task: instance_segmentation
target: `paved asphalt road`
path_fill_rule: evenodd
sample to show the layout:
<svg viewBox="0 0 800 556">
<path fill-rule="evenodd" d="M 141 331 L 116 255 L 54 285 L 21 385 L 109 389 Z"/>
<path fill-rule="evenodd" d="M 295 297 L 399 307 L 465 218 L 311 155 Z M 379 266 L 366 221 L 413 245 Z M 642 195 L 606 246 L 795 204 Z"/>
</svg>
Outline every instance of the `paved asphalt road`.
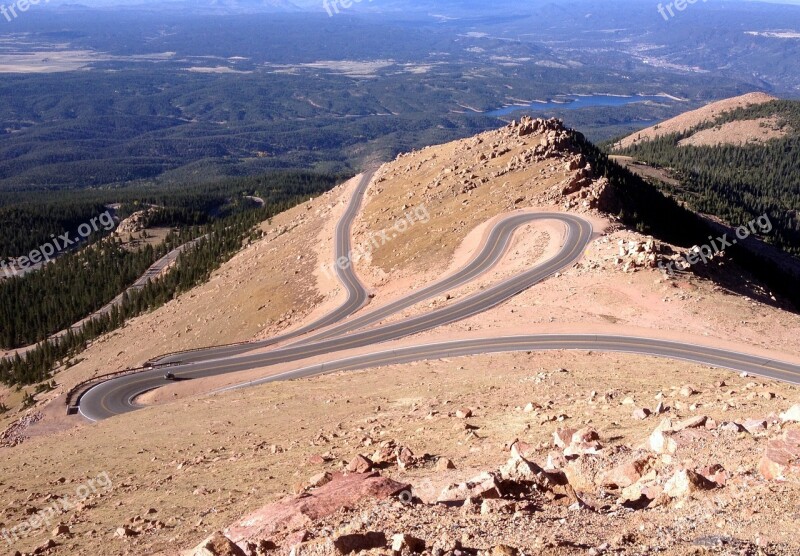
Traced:
<svg viewBox="0 0 800 556">
<path fill-rule="evenodd" d="M 209 348 L 191 353 L 196 359 L 188 363 L 185 353 L 176 355 L 183 362 L 168 368 L 179 379 L 203 378 L 303 360 L 310 357 L 335 354 L 344 350 L 369 346 L 406 337 L 481 313 L 505 301 L 578 260 L 591 240 L 592 228 L 588 222 L 577 216 L 557 213 L 535 214 L 516 213 L 504 218 L 493 227 L 480 251 L 468 265 L 455 274 L 388 306 L 335 326 L 296 344 L 264 353 L 249 354 L 258 344 Z M 305 367 L 235 387 L 239 388 L 279 380 L 288 380 L 341 370 L 359 369 L 420 360 L 498 352 L 575 349 L 581 350 L 625 352 L 684 360 L 740 371 L 800 384 L 800 366 L 703 346 L 645 338 L 590 335 L 533 335 L 475 339 L 391 349 Z M 563 246 L 557 255 L 531 269 L 440 309 L 397 322 L 360 330 L 422 300 L 455 288 L 470 281 L 493 266 L 505 252 L 516 229 L 533 221 L 543 219 L 562 221 L 567 231 Z M 164 369 L 154 369 L 104 382 L 86 392 L 80 402 L 80 412 L 86 418 L 95 421 L 136 410 L 133 400 L 141 394 L 165 385 Z M 347 303 L 323 319 L 327 325 L 340 321 L 363 305 L 367 294 L 353 273 L 345 272 L 340 275 L 350 295 Z M 361 202 L 353 200 L 337 231 L 337 253 L 349 253 L 350 224 Z M 369 180 L 365 178 L 359 186 L 361 196 Z M 306 327 L 306 332 L 322 325 L 318 321 Z"/>
<path fill-rule="evenodd" d="M 331 372 L 353 370 L 426 360 L 492 353 L 561 350 L 580 350 L 639 354 L 693 362 L 770 378 L 800 385 L 800 365 L 697 345 L 649 338 L 602 335 L 577 335 L 555 334 L 551 335 L 531 335 L 461 340 L 406 347 L 381 351 L 304 367 L 255 381 L 245 383 L 220 390 L 225 391 L 259 385 L 277 381 L 304 378 Z"/>
<path fill-rule="evenodd" d="M 351 265 L 344 269 L 334 265 L 337 276 L 347 291 L 348 297 L 342 305 L 319 319 L 288 333 L 264 340 L 217 347 L 212 347 L 186 352 L 180 352 L 157 358 L 150 361 L 155 364 L 166 364 L 178 362 L 187 363 L 206 360 L 213 358 L 230 357 L 266 347 L 300 336 L 340 321 L 354 313 L 366 304 L 369 295 Z M 342 257 L 349 257 L 351 252 L 351 228 L 360 208 L 366 190 L 375 172 L 370 170 L 363 175 L 345 212 L 337 224 L 335 235 L 335 254 L 332 262 Z"/>
<path fill-rule="evenodd" d="M 506 250 L 516 228 L 543 218 L 560 221 L 566 225 L 566 236 L 560 252 L 540 265 L 443 308 L 401 321 L 347 334 L 346 336 L 329 338 L 257 354 L 230 356 L 228 347 L 204 349 L 205 360 L 171 366 L 169 370 L 178 378 L 198 378 L 301 360 L 307 358 L 394 340 L 464 319 L 487 310 L 503 302 L 572 264 L 580 258 L 592 236 L 592 228 L 588 222 L 574 215 L 556 213 L 538 214 L 523 213 L 510 215 L 498 222 L 490 232 L 480 252 L 471 263 L 453 276 L 453 283 L 459 283 L 497 261 Z M 91 420 L 97 420 L 138 409 L 131 401 L 140 394 L 164 385 L 164 370 L 158 369 L 108 380 L 90 390 L 80 399 L 80 412 Z"/>
</svg>

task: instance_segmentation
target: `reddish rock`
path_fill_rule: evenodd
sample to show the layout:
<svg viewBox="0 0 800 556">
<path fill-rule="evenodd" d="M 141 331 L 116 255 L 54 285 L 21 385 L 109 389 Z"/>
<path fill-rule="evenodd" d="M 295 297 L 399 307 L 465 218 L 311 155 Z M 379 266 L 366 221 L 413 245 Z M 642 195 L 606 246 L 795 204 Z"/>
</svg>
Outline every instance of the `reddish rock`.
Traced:
<svg viewBox="0 0 800 556">
<path fill-rule="evenodd" d="M 438 458 L 436 465 L 436 471 L 443 471 L 455 469 L 454 463 L 450 460 L 446 458 Z"/>
<path fill-rule="evenodd" d="M 650 457 L 642 457 L 620 465 L 605 473 L 600 480 L 600 485 L 606 487 L 625 488 L 637 482 L 641 479 L 647 468 L 650 461 Z"/>
<path fill-rule="evenodd" d="M 587 427 L 578 430 L 574 433 L 571 438 L 571 442 L 576 444 L 581 443 L 587 443 L 595 441 L 599 441 L 599 435 L 597 431 L 592 428 Z"/>
<path fill-rule="evenodd" d="M 692 417 L 674 424 L 672 428 L 675 431 L 680 431 L 692 428 L 697 428 L 704 427 L 707 421 L 707 416 L 695 416 L 697 417 Z"/>
<path fill-rule="evenodd" d="M 553 444 L 557 447 L 563 449 L 567 447 L 572 441 L 572 437 L 577 431 L 576 429 L 566 428 L 562 428 L 556 430 L 553 434 Z"/>
<path fill-rule="evenodd" d="M 333 479 L 333 475 L 328 472 L 322 472 L 310 478 L 308 482 L 307 486 L 311 488 L 317 488 L 322 486 L 328 483 Z"/>
<path fill-rule="evenodd" d="M 36 555 L 44 553 L 58 546 L 56 542 L 52 539 L 50 539 L 41 545 L 34 549 L 33 554 L 37 554 Z"/>
<path fill-rule="evenodd" d="M 203 541 L 190 552 L 191 556 L 246 556 L 245 552 L 224 535 L 218 531 Z"/>
<path fill-rule="evenodd" d="M 311 466 L 315 466 L 324 465 L 326 462 L 325 458 L 321 455 L 315 454 L 308 458 L 305 465 Z"/>
<path fill-rule="evenodd" d="M 664 493 L 672 498 L 679 498 L 687 496 L 695 492 L 703 490 L 709 490 L 715 488 L 717 485 L 696 472 L 685 469 L 677 472 L 664 484 Z"/>
<path fill-rule="evenodd" d="M 708 440 L 711 436 L 709 432 L 704 428 L 700 429 L 694 428 L 692 429 L 686 429 L 672 434 L 672 438 L 675 442 L 678 448 L 689 446 L 700 440 Z"/>
<path fill-rule="evenodd" d="M 347 554 L 380 548 L 384 548 L 387 543 L 386 535 L 382 532 L 368 532 L 342 535 L 333 540 L 332 544 L 339 554 Z"/>
<path fill-rule="evenodd" d="M 380 476 L 377 472 L 368 474 L 335 474 L 332 481 L 304 496 L 287 498 L 267 505 L 232 525 L 224 533 L 237 544 L 241 544 L 245 541 L 267 539 L 279 533 L 308 528 L 313 522 L 330 515 L 345 507 L 353 507 L 367 499 L 385 499 L 396 495 L 405 490 L 410 490 L 410 486 Z"/>
<path fill-rule="evenodd" d="M 404 551 L 418 553 L 424 551 L 426 544 L 424 540 L 405 534 L 395 534 L 392 538 L 392 551 L 398 554 Z"/>
<path fill-rule="evenodd" d="M 395 459 L 395 445 L 390 442 L 383 442 L 380 446 L 375 452 L 371 458 L 374 463 L 380 464 L 393 462 Z"/>
<path fill-rule="evenodd" d="M 312 537 L 307 529 L 303 529 L 293 532 L 286 536 L 283 542 L 283 545 L 290 548 L 296 545 L 303 543 L 307 541 Z"/>
<path fill-rule="evenodd" d="M 511 444 L 510 449 L 512 455 L 518 455 L 527 458 L 531 457 L 535 452 L 536 448 L 534 445 L 519 441 L 520 440 L 516 440 Z"/>
<path fill-rule="evenodd" d="M 584 428 L 573 433 L 569 445 L 564 450 L 564 454 L 567 458 L 584 455 L 592 455 L 597 454 L 603 449 L 599 441 L 599 435 L 595 429 L 589 428 Z"/>
<path fill-rule="evenodd" d="M 759 465 L 759 471 L 769 481 L 784 480 L 800 480 L 800 428 L 786 430 L 781 437 L 769 441 Z"/>
<path fill-rule="evenodd" d="M 369 459 L 361 455 L 357 455 L 347 464 L 346 470 L 351 473 L 366 473 L 372 470 L 373 462 Z"/>
<path fill-rule="evenodd" d="M 456 411 L 455 416 L 462 419 L 471 417 L 472 415 L 472 410 L 468 408 L 461 408 Z"/>
<path fill-rule="evenodd" d="M 632 417 L 637 420 L 644 420 L 648 418 L 651 414 L 650 410 L 646 408 L 638 408 L 632 412 Z"/>
<path fill-rule="evenodd" d="M 413 453 L 408 447 L 403 447 L 398 451 L 397 458 L 397 464 L 401 469 L 405 469 L 413 465 L 417 461 Z"/>
<path fill-rule="evenodd" d="M 767 422 L 762 419 L 750 419 L 740 424 L 749 434 L 754 434 L 765 431 L 767 428 Z"/>
<path fill-rule="evenodd" d="M 722 465 L 718 464 L 714 464 L 698 470 L 699 473 L 708 480 L 715 483 L 720 486 L 725 486 L 729 475 Z"/>
<path fill-rule="evenodd" d="M 484 499 L 489 498 L 500 498 L 502 494 L 497 478 L 492 473 L 484 473 L 465 482 L 451 485 L 445 488 L 438 498 L 438 502 L 457 502 L 472 498 Z"/>
</svg>

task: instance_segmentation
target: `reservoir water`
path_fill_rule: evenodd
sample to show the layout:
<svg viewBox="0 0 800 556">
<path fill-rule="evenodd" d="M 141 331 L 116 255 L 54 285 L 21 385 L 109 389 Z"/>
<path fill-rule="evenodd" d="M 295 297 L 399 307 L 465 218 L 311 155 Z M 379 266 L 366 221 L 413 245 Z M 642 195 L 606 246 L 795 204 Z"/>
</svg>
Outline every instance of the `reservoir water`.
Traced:
<svg viewBox="0 0 800 556">
<path fill-rule="evenodd" d="M 663 102 L 671 99 L 661 96 L 621 96 L 599 95 L 593 95 L 589 96 L 568 96 L 560 97 L 544 102 L 534 102 L 528 105 L 514 105 L 491 111 L 485 113 L 486 115 L 498 117 L 508 115 L 519 111 L 532 110 L 536 111 L 562 109 L 570 110 L 596 106 L 620 106 L 647 101 L 659 101 Z"/>
</svg>

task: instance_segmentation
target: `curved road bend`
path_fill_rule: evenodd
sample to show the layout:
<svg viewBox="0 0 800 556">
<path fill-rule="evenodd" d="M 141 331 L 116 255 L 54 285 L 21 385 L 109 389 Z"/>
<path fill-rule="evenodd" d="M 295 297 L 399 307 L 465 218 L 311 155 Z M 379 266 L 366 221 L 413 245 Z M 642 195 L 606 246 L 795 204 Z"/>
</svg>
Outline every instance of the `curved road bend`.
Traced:
<svg viewBox="0 0 800 556">
<path fill-rule="evenodd" d="M 492 353 L 559 350 L 582 350 L 627 353 L 687 361 L 742 372 L 800 385 L 800 365 L 693 344 L 638 337 L 627 337 L 604 335 L 565 335 L 535 335 L 472 339 L 410 346 L 380 351 L 304 367 L 254 381 L 226 388 L 222 391 L 259 385 L 277 381 L 299 379 L 337 371 L 355 370 L 425 360 Z M 100 420 L 139 409 L 133 402 L 137 395 L 164 385 L 163 374 L 155 370 L 106 382 L 89 391 L 84 397 L 80 409 L 83 416 L 93 421 Z M 181 377 L 202 378 L 259 367 L 248 357 L 233 360 L 202 363 L 175 373 Z"/>
<path fill-rule="evenodd" d="M 561 270 L 568 267 L 581 257 L 592 237 L 592 225 L 580 217 L 564 213 L 520 213 L 504 218 L 493 227 L 480 251 L 469 264 L 448 278 L 403 299 L 310 338 L 268 353 L 249 356 L 268 364 L 283 363 L 304 358 L 397 339 L 464 319 L 492 308 Z M 442 292 L 470 281 L 493 266 L 505 253 L 516 229 L 536 220 L 556 220 L 567 226 L 564 244 L 558 254 L 533 268 L 446 307 L 399 322 L 340 336 L 378 321 L 400 309 L 413 305 L 435 292 Z M 189 353 L 190 359 L 178 354 L 169 359 L 182 365 L 224 359 L 270 345 L 278 339 L 238 346 L 223 346 Z M 173 368 L 180 371 L 180 365 Z"/>
<path fill-rule="evenodd" d="M 346 371 L 444 358 L 497 353 L 569 350 L 611 352 L 644 355 L 675 360 L 681 360 L 756 375 L 789 383 L 800 384 L 800 365 L 777 360 L 687 343 L 639 337 L 582 334 L 578 335 L 557 334 L 549 335 L 544 334 L 461 340 L 396 348 L 313 365 L 222 389 L 217 392 L 229 391 L 278 381 L 299 379 L 337 371 Z"/>
<path fill-rule="evenodd" d="M 581 226 L 582 220 L 563 213 L 518 213 L 504 218 L 494 226 L 477 254 L 469 261 L 467 265 L 451 275 L 422 289 L 418 290 L 382 307 L 336 325 L 328 329 L 292 344 L 290 347 L 308 344 L 317 341 L 342 336 L 346 333 L 365 328 L 427 299 L 452 291 L 474 280 L 495 266 L 505 254 L 513 238 L 513 234 L 521 227 L 536 221 L 555 220 L 565 224 L 568 229 L 574 223 L 576 227 Z"/>
<path fill-rule="evenodd" d="M 267 352 L 229 358 L 222 354 L 217 354 L 213 348 L 206 351 L 207 359 L 193 363 L 175 365 L 169 369 L 177 378 L 198 378 L 263 367 L 375 344 L 398 339 L 464 319 L 483 312 L 500 304 L 572 264 L 581 257 L 592 236 L 592 226 L 586 221 L 570 214 L 547 214 L 548 218 L 563 221 L 567 227 L 565 242 L 559 253 L 537 266 L 443 308 L 401 321 L 358 332 L 339 338 L 324 339 L 307 345 L 291 346 Z M 98 420 L 136 409 L 131 400 L 140 394 L 164 385 L 163 371 L 157 369 L 110 380 L 94 387 L 84 394 L 80 402 L 81 413 L 91 420 Z M 527 219 L 536 215 L 520 213 L 496 224 L 482 250 L 489 252 L 488 260 L 495 259 L 493 253 L 505 251 L 515 228 L 526 223 Z M 106 399 L 109 395 L 117 401 L 110 402 Z M 512 225 L 503 225 L 510 220 Z M 468 272 L 467 267 L 460 272 Z"/>
<path fill-rule="evenodd" d="M 342 320 L 359 310 L 368 301 L 368 293 L 350 264 L 345 270 L 334 264 L 337 277 L 345 288 L 348 296 L 345 302 L 333 311 L 302 327 L 292 331 L 269 339 L 228 346 L 203 348 L 196 350 L 172 354 L 153 359 L 151 363 L 162 364 L 179 362 L 188 363 L 214 358 L 229 357 L 249 352 L 306 334 L 312 331 L 329 326 Z M 349 257 L 351 252 L 351 228 L 360 208 L 365 192 L 375 174 L 375 170 L 364 173 L 354 192 L 345 212 L 337 224 L 335 235 L 333 263 L 341 257 Z"/>
</svg>

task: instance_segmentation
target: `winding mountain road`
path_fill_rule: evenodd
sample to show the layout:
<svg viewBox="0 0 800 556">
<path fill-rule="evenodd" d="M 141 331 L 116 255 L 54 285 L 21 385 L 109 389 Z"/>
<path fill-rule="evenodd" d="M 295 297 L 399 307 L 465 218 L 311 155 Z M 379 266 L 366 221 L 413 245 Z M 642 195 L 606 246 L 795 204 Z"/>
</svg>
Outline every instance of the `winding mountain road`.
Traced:
<svg viewBox="0 0 800 556">
<path fill-rule="evenodd" d="M 157 363 L 171 363 L 169 370 L 179 379 L 196 379 L 296 362 L 300 365 L 297 369 L 232 387 L 239 388 L 281 380 L 289 380 L 335 371 L 360 369 L 437 358 L 500 352 L 554 350 L 586 350 L 624 352 L 683 360 L 746 372 L 789 382 L 800 383 L 800 366 L 710 347 L 651 338 L 599 335 L 537 335 L 474 339 L 417 345 L 382 350 L 376 345 L 407 337 L 476 315 L 492 308 L 575 263 L 582 255 L 592 237 L 592 225 L 576 215 L 562 213 L 510 213 L 492 227 L 480 249 L 470 262 L 452 275 L 385 306 L 346 321 L 367 302 L 367 292 L 352 269 L 336 269 L 348 293 L 348 300 L 333 312 L 298 330 L 266 341 L 204 349 L 160 358 Z M 366 328 L 410 306 L 470 282 L 496 265 L 506 252 L 516 230 L 525 225 L 542 220 L 555 220 L 564 225 L 566 232 L 559 252 L 539 265 L 439 309 L 400 321 Z M 84 393 L 79 402 L 80 414 L 93 422 L 140 409 L 134 400 L 142 394 L 165 385 L 164 369 L 153 369 L 102 382 Z M 351 227 L 371 178 L 371 173 L 363 177 L 347 210 L 337 226 L 335 258 L 349 254 Z M 370 347 L 376 350 L 361 355 L 302 366 L 300 361 L 317 356 L 332 356 L 345 350 Z M 288 346 L 262 353 L 248 353 L 284 340 L 301 336 L 315 330 L 321 331 Z"/>
<path fill-rule="evenodd" d="M 158 365 L 180 363 L 188 363 L 215 358 L 230 357 L 266 347 L 301 336 L 343 320 L 360 309 L 367 303 L 369 294 L 359 279 L 351 265 L 344 268 L 334 265 L 337 276 L 347 293 L 347 298 L 344 303 L 331 312 L 308 324 L 290 332 L 264 340 L 224 346 L 203 348 L 187 352 L 179 352 L 154 359 L 149 362 Z M 351 248 L 351 233 L 352 225 L 363 201 L 365 193 L 374 175 L 374 170 L 363 174 L 343 215 L 336 226 L 334 246 L 334 262 L 342 257 L 350 258 Z"/>
</svg>

